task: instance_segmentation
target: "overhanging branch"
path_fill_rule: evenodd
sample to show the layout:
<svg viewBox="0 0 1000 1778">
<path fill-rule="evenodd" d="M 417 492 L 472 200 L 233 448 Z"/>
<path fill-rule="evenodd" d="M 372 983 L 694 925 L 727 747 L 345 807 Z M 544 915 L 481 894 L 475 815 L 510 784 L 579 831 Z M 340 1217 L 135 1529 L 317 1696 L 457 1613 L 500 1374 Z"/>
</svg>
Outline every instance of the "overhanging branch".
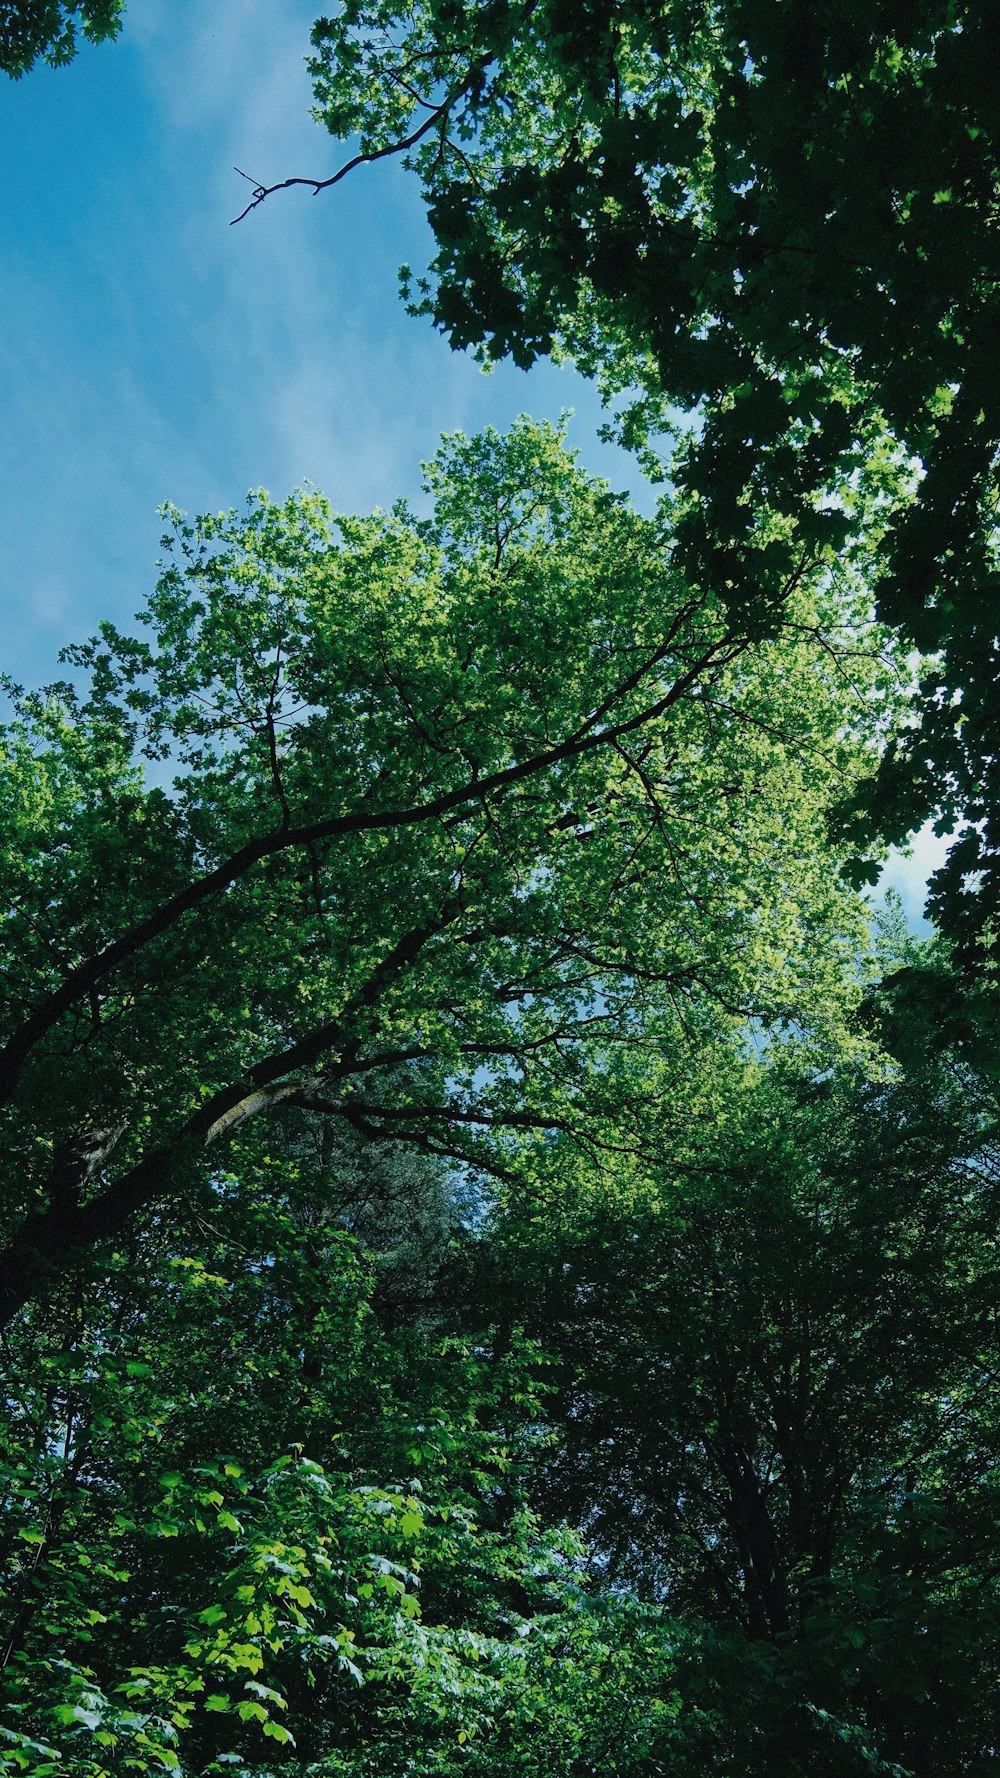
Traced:
<svg viewBox="0 0 1000 1778">
<path fill-rule="evenodd" d="M 282 826 L 247 842 L 227 859 L 169 899 L 116 940 L 69 971 L 63 983 L 42 1000 L 0 1049 L 0 1108 L 12 1100 L 23 1065 L 35 1046 L 73 1005 L 116 968 L 172 929 L 183 917 L 241 879 L 263 860 L 296 848 L 309 848 L 318 842 L 352 834 L 407 828 L 479 804 L 549 769 L 611 744 L 664 715 L 711 666 L 725 666 L 749 645 L 728 636 L 716 640 L 673 683 L 664 695 L 618 723 L 599 724 L 669 656 L 676 623 L 667 641 L 612 690 L 569 737 L 521 761 L 479 778 L 468 777 L 460 786 L 408 807 L 370 811 L 362 809 L 295 827 Z"/>
<path fill-rule="evenodd" d="M 237 224 L 277 191 L 302 186 L 310 188 L 314 196 L 338 184 L 358 167 L 402 154 L 415 146 L 436 127 L 442 124 L 452 108 L 465 94 L 495 58 L 491 55 L 475 62 L 463 82 L 431 111 L 421 124 L 404 138 L 380 148 L 358 152 L 330 176 L 321 179 L 305 176 L 292 176 L 268 186 L 262 184 L 236 166 L 234 171 L 254 186 L 253 196 L 240 214 L 231 219 L 230 227 Z"/>
</svg>

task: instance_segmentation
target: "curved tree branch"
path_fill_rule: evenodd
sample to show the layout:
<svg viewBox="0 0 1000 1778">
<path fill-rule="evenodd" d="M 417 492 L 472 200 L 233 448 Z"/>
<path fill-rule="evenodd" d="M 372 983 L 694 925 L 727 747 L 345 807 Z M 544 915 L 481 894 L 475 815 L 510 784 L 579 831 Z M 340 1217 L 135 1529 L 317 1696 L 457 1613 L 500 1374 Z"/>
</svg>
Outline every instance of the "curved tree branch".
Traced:
<svg viewBox="0 0 1000 1778">
<path fill-rule="evenodd" d="M 516 763 L 479 778 L 473 776 L 452 790 L 404 808 L 370 811 L 362 809 L 295 827 L 283 826 L 250 840 L 227 859 L 169 899 L 111 943 L 70 970 L 60 986 L 43 999 L 0 1048 L 0 1108 L 10 1102 L 24 1064 L 32 1050 L 70 1008 L 117 967 L 175 927 L 184 916 L 244 877 L 256 864 L 285 851 L 350 834 L 409 827 L 476 804 L 547 770 L 614 742 L 664 715 L 710 667 L 723 667 L 749 645 L 728 635 L 713 642 L 673 683 L 664 695 L 623 721 L 598 726 L 671 652 L 676 623 L 666 641 L 644 662 L 614 688 L 568 738 Z"/>
<path fill-rule="evenodd" d="M 333 174 L 323 179 L 300 176 L 292 176 L 267 187 L 236 166 L 234 171 L 255 186 L 253 196 L 240 214 L 231 219 L 230 226 L 236 225 L 278 190 L 301 186 L 311 188 L 313 196 L 336 185 L 359 166 L 404 153 L 414 146 L 446 118 L 451 109 L 495 58 L 492 54 L 475 62 L 463 82 L 437 106 L 433 108 L 423 122 L 406 137 L 378 149 L 362 151 L 352 157 Z"/>
</svg>

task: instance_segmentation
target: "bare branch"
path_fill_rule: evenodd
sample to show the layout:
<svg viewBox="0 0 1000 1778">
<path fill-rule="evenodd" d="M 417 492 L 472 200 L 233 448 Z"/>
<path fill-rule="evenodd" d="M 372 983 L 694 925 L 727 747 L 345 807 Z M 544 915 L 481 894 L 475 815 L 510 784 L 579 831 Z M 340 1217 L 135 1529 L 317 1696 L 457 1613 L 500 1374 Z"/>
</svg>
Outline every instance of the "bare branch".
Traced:
<svg viewBox="0 0 1000 1778">
<path fill-rule="evenodd" d="M 414 146 L 447 116 L 453 106 L 469 89 L 494 58 L 490 56 L 478 60 L 469 71 L 464 81 L 437 106 L 433 108 L 423 122 L 406 137 L 378 149 L 362 151 L 352 157 L 332 175 L 324 179 L 295 175 L 267 187 L 236 166 L 234 170 L 254 186 L 253 196 L 240 214 L 231 220 L 231 226 L 241 221 L 276 191 L 299 186 L 310 187 L 314 196 L 336 185 L 357 167 L 404 153 Z"/>
</svg>

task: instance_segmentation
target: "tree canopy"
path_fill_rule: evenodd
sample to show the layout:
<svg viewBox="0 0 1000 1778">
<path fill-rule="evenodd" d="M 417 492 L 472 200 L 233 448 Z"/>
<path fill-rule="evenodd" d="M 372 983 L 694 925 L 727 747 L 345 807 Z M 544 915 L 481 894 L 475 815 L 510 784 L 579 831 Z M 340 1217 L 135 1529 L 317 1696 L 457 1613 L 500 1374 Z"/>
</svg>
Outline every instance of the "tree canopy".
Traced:
<svg viewBox="0 0 1000 1778">
<path fill-rule="evenodd" d="M 774 5 L 725 0 L 707 7 L 628 0 L 478 4 L 353 0 L 313 29 L 316 114 L 338 138 L 358 137 L 361 161 L 403 151 L 421 180 L 437 250 L 427 277 L 404 274 L 409 299 L 457 344 L 528 365 L 539 353 L 565 353 L 623 403 L 621 434 L 642 447 L 665 421 L 680 432 L 669 474 L 692 498 L 677 523 L 671 550 L 683 573 L 766 627 L 772 601 L 803 538 L 843 539 L 844 497 L 891 453 L 901 473 L 880 524 L 876 585 L 880 616 L 930 657 L 923 677 L 920 722 L 894 739 L 875 783 L 845 813 L 845 828 L 862 846 L 875 831 L 898 842 L 931 813 L 963 834 L 935 887 L 934 906 L 954 938 L 982 963 L 1000 895 L 995 826 L 996 641 L 990 615 L 996 596 L 996 471 L 1000 413 L 993 317 L 998 287 L 998 54 L 992 9 L 977 0 L 934 0 L 908 7 L 846 0 Z"/>
</svg>

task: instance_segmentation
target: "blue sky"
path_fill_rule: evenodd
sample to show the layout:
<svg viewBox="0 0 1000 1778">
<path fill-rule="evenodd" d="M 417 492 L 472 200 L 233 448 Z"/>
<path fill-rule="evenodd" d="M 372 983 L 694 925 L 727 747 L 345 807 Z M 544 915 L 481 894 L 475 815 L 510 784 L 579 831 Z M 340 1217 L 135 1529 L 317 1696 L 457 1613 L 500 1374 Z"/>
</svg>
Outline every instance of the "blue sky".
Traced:
<svg viewBox="0 0 1000 1778">
<path fill-rule="evenodd" d="M 160 532 L 155 509 L 167 497 L 190 511 L 228 507 L 257 485 L 278 493 L 311 479 L 343 510 L 366 509 L 417 489 L 420 460 L 432 454 L 442 430 L 506 423 L 521 411 L 554 418 L 567 405 L 578 410 L 571 432 L 587 463 L 623 485 L 632 479 L 630 461 L 596 441 L 599 408 L 592 390 L 572 373 L 541 365 L 528 375 L 506 365 L 489 377 L 403 310 L 396 293 L 399 262 L 426 258 L 427 234 L 415 187 L 395 165 L 363 169 L 333 194 L 284 193 L 235 229 L 227 225 L 249 193 L 232 165 L 269 179 L 338 165 L 338 147 L 309 117 L 310 85 L 304 66 L 313 1 L 132 0 L 119 41 L 83 52 L 69 69 L 37 69 L 0 90 L 0 138 L 3 148 L 0 368 L 0 464 L 4 507 L 0 556 L 8 669 L 30 681 L 53 674 L 56 649 L 104 617 L 131 617 L 148 586 Z"/>
<path fill-rule="evenodd" d="M 193 512 L 237 504 L 251 486 L 281 494 L 308 479 L 343 510 L 366 510 L 418 490 L 420 460 L 432 454 L 441 431 L 507 424 L 519 411 L 550 419 L 573 407 L 570 436 L 587 466 L 634 490 L 639 486 L 631 461 L 596 438 L 601 415 L 594 391 L 571 372 L 542 364 L 527 374 L 507 365 L 486 376 L 423 323 L 407 318 L 396 294 L 400 261 L 426 262 L 429 240 L 414 183 L 393 163 L 359 170 L 331 194 L 281 193 L 235 229 L 227 225 L 249 195 L 233 164 L 264 180 L 333 171 L 341 151 L 309 117 L 310 86 L 304 63 L 316 0 L 129 0 L 122 37 L 55 71 L 44 67 L 0 89 L 0 240 L 0 488 L 0 594 L 7 670 L 30 684 L 54 676 L 59 646 L 87 635 L 102 617 L 128 622 L 151 584 L 160 531 L 155 509 L 166 498 Z M 897 861 L 890 872 L 915 915 L 932 842 L 925 835 L 912 862 Z"/>
</svg>

